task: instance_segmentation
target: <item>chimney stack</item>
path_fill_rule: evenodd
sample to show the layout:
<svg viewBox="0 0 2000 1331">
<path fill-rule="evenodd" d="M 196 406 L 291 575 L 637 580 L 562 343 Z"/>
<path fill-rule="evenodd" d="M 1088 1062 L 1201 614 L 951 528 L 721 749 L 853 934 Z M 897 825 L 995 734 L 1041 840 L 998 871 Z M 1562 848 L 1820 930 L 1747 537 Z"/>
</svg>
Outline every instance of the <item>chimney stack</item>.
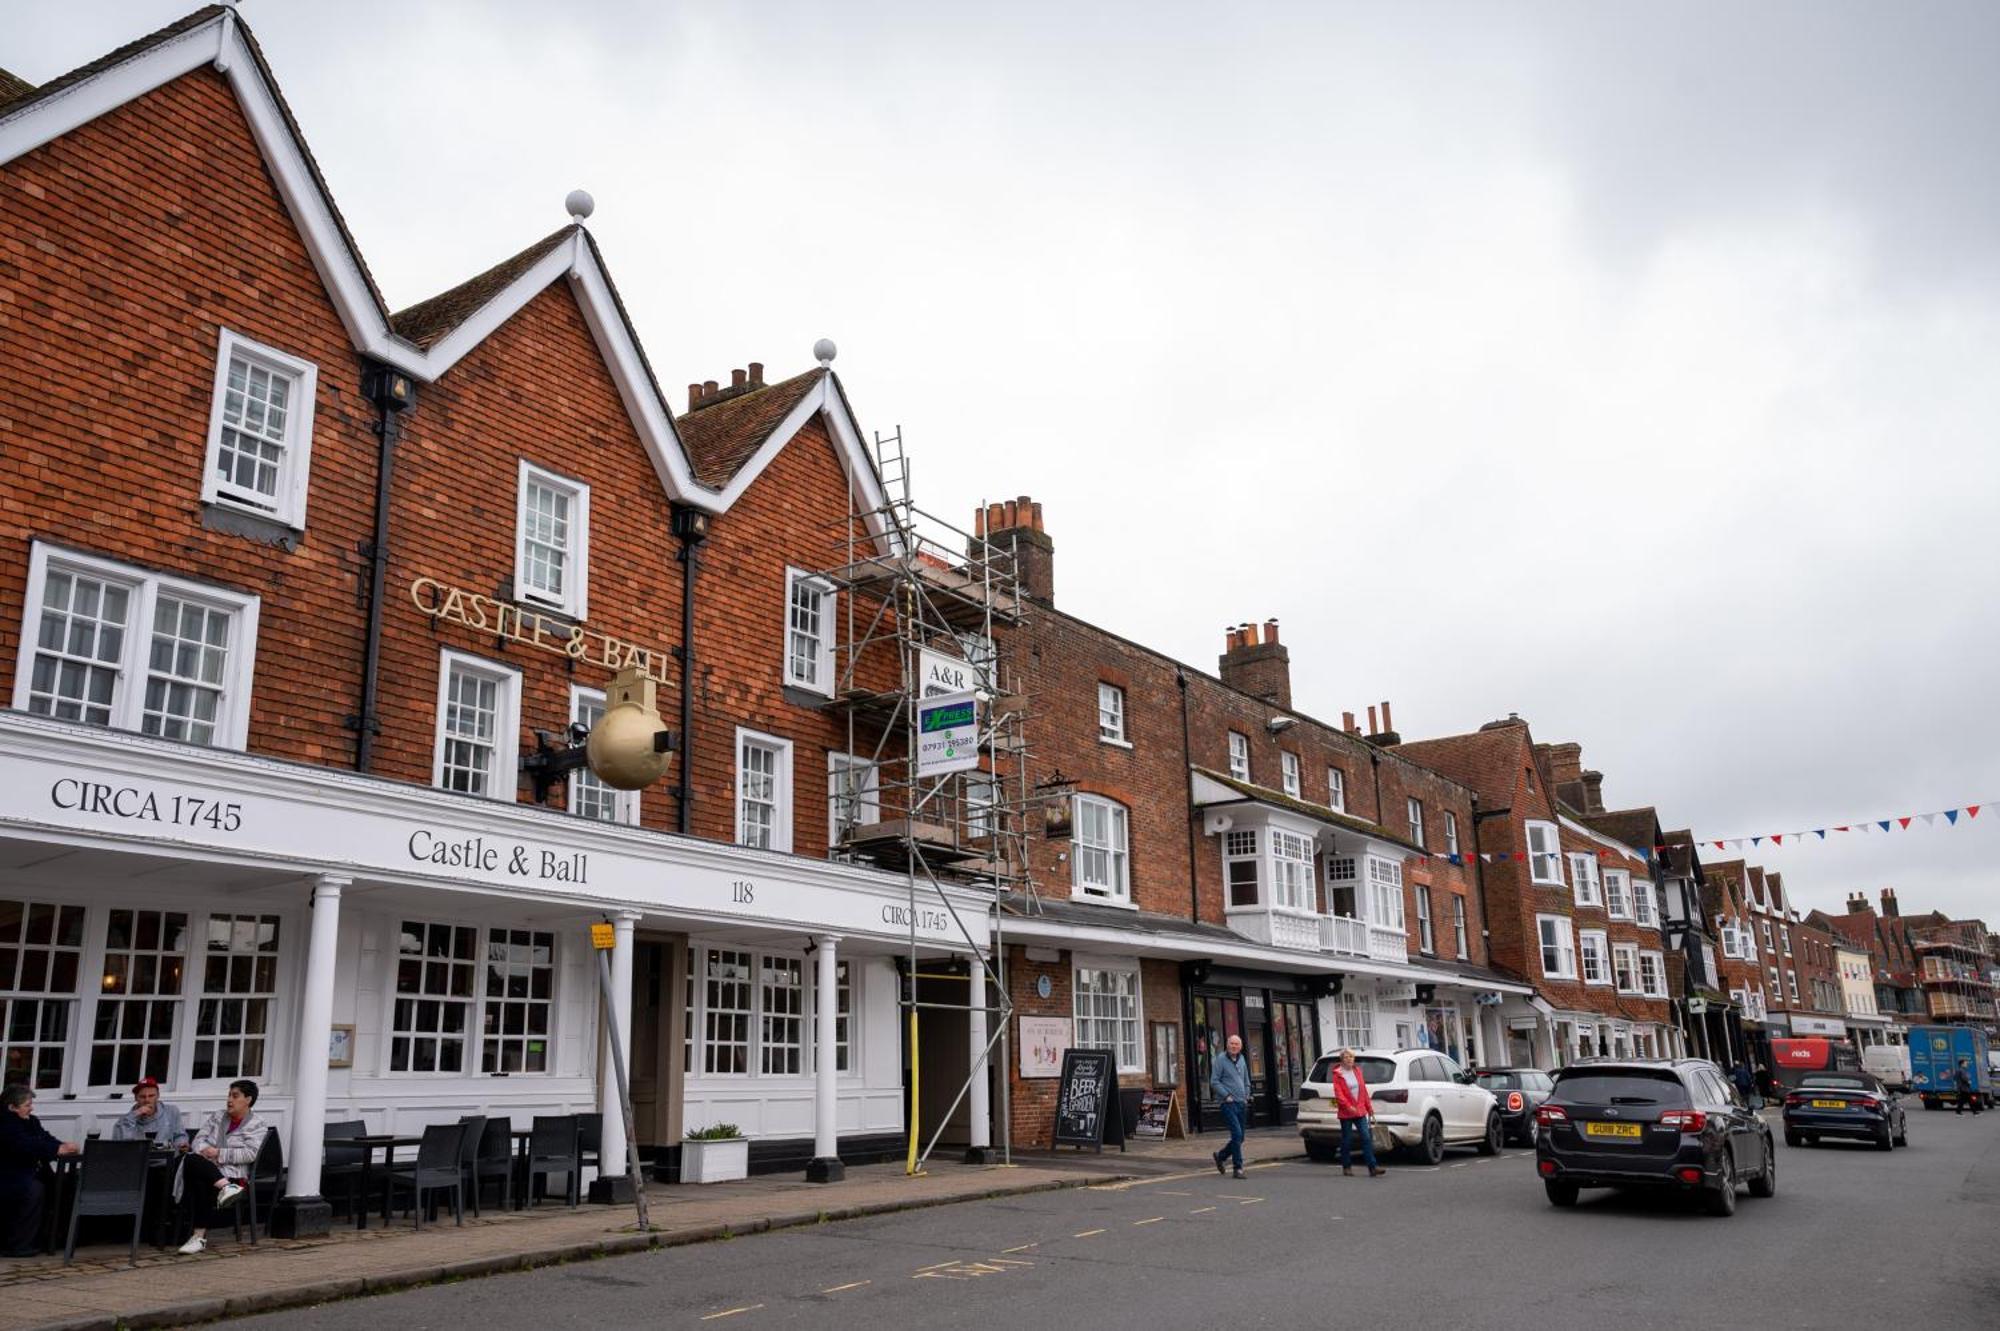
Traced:
<svg viewBox="0 0 2000 1331">
<path fill-rule="evenodd" d="M 1368 705 L 1368 720 L 1369 734 L 1372 735 L 1379 732 L 1378 718 L 1376 705 Z"/>
<path fill-rule="evenodd" d="M 764 387 L 764 367 L 762 363 L 751 361 L 748 365 L 748 376 L 749 384 L 753 387 Z"/>
<path fill-rule="evenodd" d="M 1287 710 L 1292 707 L 1288 649 L 1279 642 L 1278 619 L 1264 621 L 1261 633 L 1258 624 L 1247 621 L 1226 637 L 1224 654 L 1219 658 L 1219 673 L 1225 684 Z"/>
<path fill-rule="evenodd" d="M 1350 711 L 1342 711 L 1342 727 L 1345 734 L 1357 734 L 1359 729 L 1354 712 Z"/>
<path fill-rule="evenodd" d="M 1538 746 L 1543 752 L 1549 765 L 1551 782 L 1557 786 L 1580 783 L 1582 774 L 1581 763 L 1581 744 L 1576 742 L 1561 742 Z"/>
<path fill-rule="evenodd" d="M 1850 914 L 1868 913 L 1869 907 L 1865 895 L 1858 891 L 1854 891 L 1849 894 L 1846 903 L 1846 911 Z"/>
<path fill-rule="evenodd" d="M 1581 773 L 1581 782 L 1583 789 L 1583 812 L 1591 814 L 1602 814 L 1605 810 L 1601 790 L 1604 775 L 1600 772 L 1586 770 Z"/>
<path fill-rule="evenodd" d="M 1894 888 L 1886 887 L 1881 890 L 1882 914 L 1887 917 L 1898 918 L 1900 913 Z"/>
<path fill-rule="evenodd" d="M 975 519 L 975 535 L 998 549 L 987 553 L 1011 554 L 1022 591 L 1029 598 L 1044 604 L 1053 605 L 1053 544 L 1044 527 L 1042 505 L 1024 495 L 1008 501 L 989 503 Z"/>
</svg>

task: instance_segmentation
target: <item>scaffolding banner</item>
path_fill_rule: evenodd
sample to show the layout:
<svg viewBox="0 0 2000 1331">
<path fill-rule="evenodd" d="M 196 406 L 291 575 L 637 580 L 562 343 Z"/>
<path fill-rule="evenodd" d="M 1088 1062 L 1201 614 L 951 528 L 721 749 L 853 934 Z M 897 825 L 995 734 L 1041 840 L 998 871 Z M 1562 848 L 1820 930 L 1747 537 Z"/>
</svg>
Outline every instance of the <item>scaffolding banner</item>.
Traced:
<svg viewBox="0 0 2000 1331">
<path fill-rule="evenodd" d="M 921 778 L 977 769 L 980 761 L 978 741 L 977 703 L 975 693 L 968 691 L 940 695 L 923 699 L 918 706 L 918 751 L 916 757 L 916 775 Z"/>
</svg>

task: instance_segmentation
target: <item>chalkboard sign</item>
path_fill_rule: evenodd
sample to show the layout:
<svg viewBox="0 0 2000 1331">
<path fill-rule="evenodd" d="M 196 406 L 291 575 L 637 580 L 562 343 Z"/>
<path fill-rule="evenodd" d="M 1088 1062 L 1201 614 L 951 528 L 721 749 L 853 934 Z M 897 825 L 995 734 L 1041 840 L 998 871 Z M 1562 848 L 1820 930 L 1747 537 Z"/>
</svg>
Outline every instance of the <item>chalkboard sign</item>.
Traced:
<svg viewBox="0 0 2000 1331">
<path fill-rule="evenodd" d="M 1164 1140 L 1171 1136 L 1185 1136 L 1185 1129 L 1180 1120 L 1180 1112 L 1176 1091 L 1152 1091 L 1144 1094 L 1140 1101 L 1138 1121 L 1133 1134 L 1134 1138 L 1150 1138 Z"/>
<path fill-rule="evenodd" d="M 1057 1145 L 1090 1146 L 1101 1150 L 1115 1105 L 1114 1096 L 1116 1085 L 1110 1051 L 1072 1048 L 1064 1052 L 1057 1097 L 1054 1141 Z M 1122 1122 L 1111 1128 L 1121 1146 L 1123 1141 Z"/>
</svg>

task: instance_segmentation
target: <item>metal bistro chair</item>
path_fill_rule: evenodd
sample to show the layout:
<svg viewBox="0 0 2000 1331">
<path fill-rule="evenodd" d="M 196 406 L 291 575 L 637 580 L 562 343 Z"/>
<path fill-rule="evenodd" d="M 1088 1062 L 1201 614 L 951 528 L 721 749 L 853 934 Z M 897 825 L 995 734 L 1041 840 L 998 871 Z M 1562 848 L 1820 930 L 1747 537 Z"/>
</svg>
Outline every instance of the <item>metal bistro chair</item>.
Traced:
<svg viewBox="0 0 2000 1331">
<path fill-rule="evenodd" d="M 603 1115 L 600 1111 L 574 1115 L 577 1126 L 579 1168 L 590 1168 L 602 1173 L 601 1146 Z"/>
<path fill-rule="evenodd" d="M 143 1219 L 151 1144 L 145 1140 L 121 1141 L 94 1139 L 86 1143 L 71 1212 L 64 1255 L 64 1265 L 72 1265 L 81 1216 L 130 1216 L 132 1221 L 128 1262 L 136 1266 L 136 1252 Z"/>
<path fill-rule="evenodd" d="M 466 1131 L 463 1123 L 432 1125 L 424 1128 L 415 1165 L 390 1168 L 384 1175 L 383 1220 L 388 1223 L 393 1198 L 398 1184 L 410 1190 L 415 1229 L 421 1229 L 428 1195 L 449 1190 L 455 1222 L 463 1225 L 463 1199 L 461 1161 L 461 1143 Z"/>
<path fill-rule="evenodd" d="M 362 1147 L 335 1144 L 341 1140 L 365 1136 L 367 1131 L 365 1120 L 328 1122 L 324 1129 L 325 1144 L 323 1152 L 322 1175 L 322 1191 L 326 1192 L 328 1184 L 337 1179 L 344 1182 L 348 1218 L 353 1220 L 357 1206 L 364 1206 L 367 1200 L 360 1195 L 367 1151 Z"/>
<path fill-rule="evenodd" d="M 274 1128 L 266 1132 L 257 1157 L 243 1180 L 244 1189 L 231 1207 L 233 1233 L 236 1241 L 241 1242 L 243 1211 L 247 1206 L 252 1247 L 257 1245 L 260 1225 L 259 1208 L 259 1192 L 268 1185 L 270 1202 L 264 1208 L 263 1223 L 268 1223 L 269 1214 L 282 1194 L 287 1171 L 284 1161 L 281 1134 Z"/>
<path fill-rule="evenodd" d="M 510 1117 L 487 1117 L 473 1150 L 465 1159 L 474 1217 L 482 1216 L 481 1195 L 485 1181 L 497 1179 L 501 1187 L 500 1197 L 503 1212 L 512 1208 L 512 1180 L 514 1168 L 512 1127 Z"/>
<path fill-rule="evenodd" d="M 557 1173 L 566 1175 L 566 1202 L 572 1207 L 577 1206 L 580 1171 L 576 1121 L 573 1116 L 537 1116 L 533 1118 L 527 1171 L 530 1205 L 545 1195 L 548 1176 Z M 541 1188 L 535 1187 L 538 1177 L 541 1181 Z"/>
<path fill-rule="evenodd" d="M 459 1166 L 462 1186 L 465 1182 L 468 1172 L 474 1168 L 485 1134 L 486 1115 L 465 1115 L 460 1117 L 459 1124 L 462 1130 L 459 1157 Z M 473 1188 L 472 1209 L 476 1218 L 479 1214 L 476 1181 Z"/>
</svg>

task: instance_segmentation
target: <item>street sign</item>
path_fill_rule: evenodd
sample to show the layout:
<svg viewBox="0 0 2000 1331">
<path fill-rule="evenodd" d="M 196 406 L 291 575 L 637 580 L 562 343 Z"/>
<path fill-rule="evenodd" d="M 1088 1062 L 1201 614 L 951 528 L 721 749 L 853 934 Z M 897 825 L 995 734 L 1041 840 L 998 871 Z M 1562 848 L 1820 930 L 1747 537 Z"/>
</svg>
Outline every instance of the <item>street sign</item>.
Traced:
<svg viewBox="0 0 2000 1331">
<path fill-rule="evenodd" d="M 611 923 L 593 923 L 589 926 L 593 949 L 610 950 L 615 947 L 615 929 Z"/>
</svg>

